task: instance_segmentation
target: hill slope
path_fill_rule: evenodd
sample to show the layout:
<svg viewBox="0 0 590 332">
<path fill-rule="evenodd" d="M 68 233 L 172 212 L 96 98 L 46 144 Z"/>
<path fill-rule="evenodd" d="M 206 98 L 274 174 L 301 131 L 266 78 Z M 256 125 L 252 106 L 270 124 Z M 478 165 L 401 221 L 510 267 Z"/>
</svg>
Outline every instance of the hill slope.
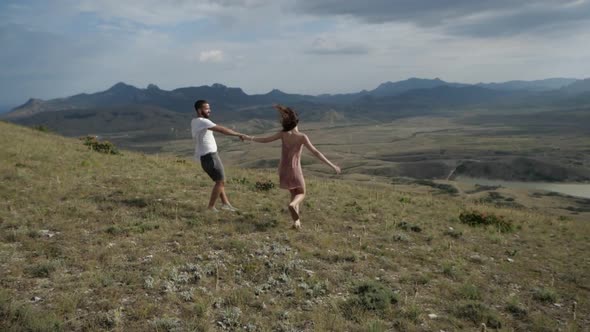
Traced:
<svg viewBox="0 0 590 332">
<path fill-rule="evenodd" d="M 211 183 L 198 166 L 187 160 L 125 152 L 121 155 L 104 155 L 87 149 L 80 141 L 0 122 L 0 318 L 0 330 L 72 330 L 175 331 L 194 330 L 297 331 L 474 330 L 484 323 L 490 328 L 543 331 L 560 329 L 581 330 L 590 323 L 589 261 L 585 258 L 589 250 L 590 224 L 542 215 L 534 211 L 498 208 L 445 196 L 400 192 L 389 184 L 361 185 L 336 179 L 308 178 L 308 198 L 303 205 L 303 231 L 297 232 L 288 229 L 287 194 L 279 190 L 255 191 L 255 181 L 276 181 L 275 172 L 229 169 L 228 196 L 241 211 L 237 214 L 204 212 Z M 457 220 L 462 211 L 473 209 L 506 218 L 514 223 L 514 232 L 502 233 L 495 228 L 470 227 Z"/>
</svg>

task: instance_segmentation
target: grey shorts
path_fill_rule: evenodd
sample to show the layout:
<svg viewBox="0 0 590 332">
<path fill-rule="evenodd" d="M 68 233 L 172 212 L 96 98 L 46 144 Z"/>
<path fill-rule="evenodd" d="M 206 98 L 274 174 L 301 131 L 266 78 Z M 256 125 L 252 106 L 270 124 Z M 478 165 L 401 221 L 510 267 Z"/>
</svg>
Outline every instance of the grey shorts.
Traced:
<svg viewBox="0 0 590 332">
<path fill-rule="evenodd" d="M 217 152 L 212 152 L 214 153 L 209 153 L 200 157 L 201 165 L 203 169 L 210 177 L 214 181 L 221 181 L 225 180 L 224 168 L 220 158 Z"/>
</svg>

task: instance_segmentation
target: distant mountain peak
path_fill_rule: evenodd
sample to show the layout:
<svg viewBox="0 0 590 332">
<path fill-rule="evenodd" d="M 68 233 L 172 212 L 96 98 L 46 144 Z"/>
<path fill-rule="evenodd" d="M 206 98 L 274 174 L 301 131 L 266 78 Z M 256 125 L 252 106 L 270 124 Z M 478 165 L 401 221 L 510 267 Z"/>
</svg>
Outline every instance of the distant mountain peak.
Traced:
<svg viewBox="0 0 590 332">
<path fill-rule="evenodd" d="M 431 79 L 427 79 L 412 77 L 405 80 L 394 82 L 389 81 L 385 83 L 380 84 L 377 88 L 368 92 L 374 95 L 379 97 L 386 96 L 391 96 L 396 95 L 415 89 L 423 89 L 432 88 L 444 85 L 454 85 L 454 84 L 445 82 L 439 78 Z"/>
<path fill-rule="evenodd" d="M 149 85 L 148 83 L 147 90 L 160 90 L 160 89 L 157 85 L 153 84 L 150 83 Z"/>
<path fill-rule="evenodd" d="M 44 101 L 44 100 L 36 98 L 30 98 L 25 103 L 14 108 L 14 110 L 25 108 L 30 108 L 39 107 Z"/>
<path fill-rule="evenodd" d="M 22 106 L 36 104 L 43 102 L 43 100 L 38 98 L 31 98 Z"/>
<path fill-rule="evenodd" d="M 126 84 L 127 83 L 122 82 L 118 82 L 107 90 L 108 91 L 123 91 L 132 89 L 136 89 L 134 86 Z"/>
<path fill-rule="evenodd" d="M 266 94 L 268 95 L 275 96 L 282 95 L 286 95 L 286 93 L 280 90 L 275 88 L 276 89 L 272 89 L 269 93 Z"/>
<path fill-rule="evenodd" d="M 215 83 L 211 85 L 211 88 L 216 88 L 223 89 L 228 87 L 224 85 L 219 83 Z"/>
</svg>

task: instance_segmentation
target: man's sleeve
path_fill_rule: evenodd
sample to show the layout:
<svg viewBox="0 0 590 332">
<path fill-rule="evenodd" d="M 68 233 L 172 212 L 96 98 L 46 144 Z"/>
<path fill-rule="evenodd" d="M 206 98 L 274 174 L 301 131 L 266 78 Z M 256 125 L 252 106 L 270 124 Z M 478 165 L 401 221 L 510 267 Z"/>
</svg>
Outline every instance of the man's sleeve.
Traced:
<svg viewBox="0 0 590 332">
<path fill-rule="evenodd" d="M 203 124 L 206 129 L 208 129 L 216 126 L 217 125 L 210 120 L 208 119 L 203 119 Z"/>
<path fill-rule="evenodd" d="M 197 123 L 194 122 L 196 121 L 192 121 L 191 124 L 191 130 L 192 138 L 194 139 L 196 137 L 197 133 Z"/>
</svg>

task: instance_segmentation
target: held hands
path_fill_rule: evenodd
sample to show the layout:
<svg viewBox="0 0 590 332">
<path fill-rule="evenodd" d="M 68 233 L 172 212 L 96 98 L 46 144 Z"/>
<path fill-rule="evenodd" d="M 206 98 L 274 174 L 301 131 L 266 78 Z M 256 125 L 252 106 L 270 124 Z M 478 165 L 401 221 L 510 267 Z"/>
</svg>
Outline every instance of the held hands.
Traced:
<svg viewBox="0 0 590 332">
<path fill-rule="evenodd" d="M 244 142 L 245 141 L 253 141 L 253 137 L 246 135 L 243 134 L 239 135 L 240 140 Z"/>
</svg>

